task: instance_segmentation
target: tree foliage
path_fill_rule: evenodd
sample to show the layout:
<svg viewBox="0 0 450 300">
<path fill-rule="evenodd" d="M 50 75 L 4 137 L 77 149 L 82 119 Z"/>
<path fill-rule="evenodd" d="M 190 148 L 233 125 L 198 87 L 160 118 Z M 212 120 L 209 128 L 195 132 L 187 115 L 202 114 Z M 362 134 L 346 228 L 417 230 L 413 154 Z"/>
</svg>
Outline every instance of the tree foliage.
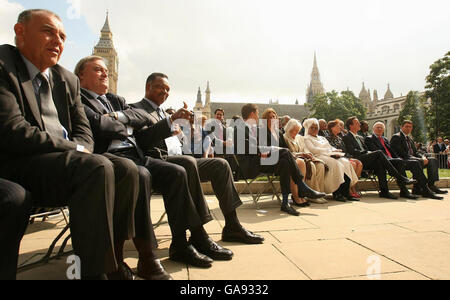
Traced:
<svg viewBox="0 0 450 300">
<path fill-rule="evenodd" d="M 412 134 L 415 141 L 423 143 L 427 141 L 428 126 L 426 124 L 427 118 L 427 114 L 426 97 L 422 95 L 415 91 L 410 91 L 407 96 L 405 102 L 404 107 L 400 113 L 398 120 L 400 126 L 404 120 L 411 120 L 414 124 L 414 128 Z"/>
<path fill-rule="evenodd" d="M 427 83 L 426 87 L 426 96 L 432 100 L 432 104 L 430 108 L 428 116 L 429 124 L 431 128 L 430 133 L 430 138 L 434 139 L 438 136 L 450 137 L 450 51 L 445 56 L 434 63 L 430 67 L 430 73 L 426 79 Z"/>
<path fill-rule="evenodd" d="M 322 119 L 329 121 L 337 119 L 345 120 L 350 117 L 357 116 L 361 120 L 365 119 L 366 115 L 366 112 L 359 98 L 356 97 L 352 91 L 346 91 L 339 93 L 335 91 L 332 91 L 325 94 L 317 95 L 314 98 L 314 102 L 312 105 L 308 104 L 308 107 L 311 112 L 313 112 L 312 116 L 313 118 Z"/>
</svg>

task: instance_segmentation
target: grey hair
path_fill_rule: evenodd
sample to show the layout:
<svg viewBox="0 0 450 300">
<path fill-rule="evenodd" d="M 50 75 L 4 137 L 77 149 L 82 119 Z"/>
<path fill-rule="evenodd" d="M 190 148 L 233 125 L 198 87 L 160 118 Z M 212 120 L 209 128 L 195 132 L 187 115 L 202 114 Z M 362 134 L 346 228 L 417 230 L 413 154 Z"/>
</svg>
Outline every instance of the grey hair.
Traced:
<svg viewBox="0 0 450 300">
<path fill-rule="evenodd" d="M 385 126 L 384 122 L 378 121 L 380 122 L 376 122 L 373 126 L 372 128 L 375 128 L 376 126 L 381 124 L 381 126 L 382 124 L 384 128 L 386 128 L 386 124 Z"/>
<path fill-rule="evenodd" d="M 84 58 L 79 61 L 76 66 L 74 72 L 75 75 L 79 77 L 81 73 L 84 69 L 87 63 L 97 60 L 102 60 L 105 62 L 103 57 L 97 56 L 92 55 Z"/>
<path fill-rule="evenodd" d="M 61 21 L 62 21 L 60 17 L 55 13 L 51 11 L 44 9 L 30 9 L 24 11 L 19 14 L 17 23 L 25 24 L 28 23 L 33 16 L 33 15 L 41 13 L 53 15 Z"/>
<path fill-rule="evenodd" d="M 294 128 L 297 127 L 299 127 L 299 131 L 303 128 L 299 121 L 295 119 L 291 119 L 286 125 L 285 128 L 285 132 L 288 133 Z"/>
</svg>

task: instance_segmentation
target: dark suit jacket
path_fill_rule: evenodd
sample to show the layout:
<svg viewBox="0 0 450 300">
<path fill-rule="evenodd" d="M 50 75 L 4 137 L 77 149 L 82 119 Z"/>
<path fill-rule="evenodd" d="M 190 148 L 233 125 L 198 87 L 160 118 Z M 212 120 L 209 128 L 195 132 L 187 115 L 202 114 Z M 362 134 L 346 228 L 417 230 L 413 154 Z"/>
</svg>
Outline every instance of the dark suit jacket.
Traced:
<svg viewBox="0 0 450 300">
<path fill-rule="evenodd" d="M 401 132 L 398 133 L 393 135 L 391 139 L 391 146 L 395 151 L 402 159 L 406 159 L 421 158 L 415 146 L 413 141 L 408 137 L 407 137 Z M 409 152 L 408 142 L 411 146 L 413 150 L 413 155 L 411 156 Z"/>
<path fill-rule="evenodd" d="M 444 144 L 437 144 L 433 146 L 433 151 L 435 154 L 439 154 L 439 153 L 447 151 L 446 150 L 446 145 Z"/>
<path fill-rule="evenodd" d="M 82 101 L 85 106 L 86 113 L 91 125 L 95 142 L 95 152 L 100 154 L 107 152 L 109 146 L 113 140 L 125 140 L 128 136 L 127 129 L 127 125 L 131 127 L 136 131 L 141 129 L 150 124 L 149 116 L 146 112 L 139 109 L 135 109 L 127 105 L 126 100 L 122 97 L 109 93 L 105 96 L 109 101 L 112 107 L 116 112 L 120 111 L 128 118 L 129 122 L 125 124 L 109 116 L 105 116 L 108 112 L 103 105 L 88 92 L 81 88 L 81 95 Z"/>
<path fill-rule="evenodd" d="M 372 151 L 376 151 L 381 150 L 387 157 L 388 155 L 380 141 L 378 137 L 374 134 L 365 138 L 365 143 L 369 150 Z M 389 141 L 386 137 L 382 137 L 384 141 L 386 147 L 391 154 L 393 159 L 394 158 L 399 158 L 399 157 L 395 151 L 391 146 Z"/>
<path fill-rule="evenodd" d="M 172 136 L 171 128 L 170 128 L 166 119 L 162 120 L 158 120 L 160 119 L 156 111 L 144 98 L 141 102 L 129 105 L 132 107 L 146 111 L 149 116 L 149 125 L 141 130 L 135 133 L 136 138 L 138 143 L 145 153 L 145 154 L 155 158 L 165 159 L 167 156 L 167 147 L 164 140 Z M 166 116 L 165 112 L 162 113 Z"/>
<path fill-rule="evenodd" d="M 368 152 L 368 148 L 365 144 L 364 140 L 361 136 L 357 135 L 357 137 L 361 142 L 363 146 L 364 150 L 361 150 L 358 143 L 355 138 L 351 132 L 350 132 L 342 138 L 344 142 L 346 147 L 346 151 L 345 152 L 355 158 L 359 158 L 360 157 Z"/>
<path fill-rule="evenodd" d="M 25 156 L 72 150 L 76 149 L 78 145 L 82 145 L 93 152 L 94 144 L 91 129 L 80 98 L 80 88 L 78 78 L 73 74 L 59 65 L 50 68 L 50 83 L 52 94 L 61 124 L 67 130 L 70 141 L 65 140 L 64 138 L 52 137 L 44 131 L 40 112 L 28 70 L 17 48 L 9 45 L 1 45 L 0 51 L 0 161 Z"/>
</svg>

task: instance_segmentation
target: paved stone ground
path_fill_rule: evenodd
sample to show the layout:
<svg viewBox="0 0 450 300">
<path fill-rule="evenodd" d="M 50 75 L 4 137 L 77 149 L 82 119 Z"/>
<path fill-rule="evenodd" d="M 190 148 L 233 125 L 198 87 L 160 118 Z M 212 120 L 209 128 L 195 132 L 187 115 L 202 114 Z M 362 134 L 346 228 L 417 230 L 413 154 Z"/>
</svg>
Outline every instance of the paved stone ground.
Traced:
<svg viewBox="0 0 450 300">
<path fill-rule="evenodd" d="M 215 219 L 205 226 L 212 238 L 235 253 L 233 260 L 229 262 L 214 262 L 213 268 L 205 270 L 189 267 L 168 260 L 168 250 L 170 243 L 170 233 L 168 225 L 163 225 L 155 230 L 160 242 L 157 254 L 166 268 L 176 280 L 275 280 L 346 279 L 359 280 L 372 279 L 367 276 L 368 272 L 376 279 L 392 280 L 399 279 L 450 279 L 450 196 L 446 196 L 444 201 L 421 199 L 414 201 L 399 200 L 395 201 L 381 200 L 373 193 L 366 193 L 360 203 L 341 203 L 332 201 L 326 205 L 313 204 L 310 208 L 301 209 L 301 217 L 290 216 L 281 212 L 278 203 L 269 198 L 262 201 L 258 211 L 249 197 L 244 197 L 245 204 L 238 210 L 239 217 L 243 225 L 248 229 L 262 234 L 267 240 L 264 244 L 251 246 L 220 242 L 221 232 L 224 225 L 224 219 L 214 196 L 208 196 L 208 201 Z M 52 240 L 65 225 L 63 218 L 57 215 L 46 222 L 37 222 L 29 227 L 23 240 L 20 252 L 20 264 L 35 261 L 45 253 Z M 20 273 L 18 279 L 36 279 L 40 280 L 65 279 L 68 266 L 65 257 Z M 152 201 L 152 214 L 155 223 L 164 211 L 162 197 L 155 197 Z M 134 269 L 137 265 L 137 254 L 132 243 L 126 243 L 126 262 Z"/>
</svg>

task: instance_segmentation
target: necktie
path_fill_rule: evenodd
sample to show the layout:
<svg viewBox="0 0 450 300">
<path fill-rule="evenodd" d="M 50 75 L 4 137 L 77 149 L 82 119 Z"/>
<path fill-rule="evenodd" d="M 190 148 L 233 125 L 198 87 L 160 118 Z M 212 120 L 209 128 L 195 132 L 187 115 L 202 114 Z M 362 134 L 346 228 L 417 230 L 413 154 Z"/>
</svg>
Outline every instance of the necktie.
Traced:
<svg viewBox="0 0 450 300">
<path fill-rule="evenodd" d="M 379 138 L 380 142 L 384 148 L 389 158 L 392 158 L 392 154 L 390 152 L 387 148 L 384 140 L 383 137 L 380 136 Z"/>
<path fill-rule="evenodd" d="M 163 120 L 165 117 L 163 111 L 162 112 L 161 108 L 158 107 L 157 110 L 156 110 L 160 120 Z"/>
<path fill-rule="evenodd" d="M 97 99 L 101 102 L 105 109 L 108 113 L 113 112 L 114 112 L 114 109 L 113 108 L 106 97 L 104 96 L 99 96 Z"/>
<path fill-rule="evenodd" d="M 406 137 L 407 143 L 408 145 L 409 153 L 412 157 L 414 154 L 414 153 L 413 149 L 411 145 L 412 140 L 407 136 Z"/>
<path fill-rule="evenodd" d="M 44 126 L 46 132 L 55 137 L 64 137 L 62 126 L 60 122 L 58 117 L 58 113 L 51 94 L 49 82 L 44 74 L 40 73 L 36 77 L 41 81 L 41 85 L 39 91 L 39 96 L 41 111 L 41 116 Z"/>
<path fill-rule="evenodd" d="M 359 146 L 361 151 L 364 151 L 365 150 L 362 143 L 361 142 L 358 137 L 359 136 L 355 136 L 355 138 Z"/>
</svg>

